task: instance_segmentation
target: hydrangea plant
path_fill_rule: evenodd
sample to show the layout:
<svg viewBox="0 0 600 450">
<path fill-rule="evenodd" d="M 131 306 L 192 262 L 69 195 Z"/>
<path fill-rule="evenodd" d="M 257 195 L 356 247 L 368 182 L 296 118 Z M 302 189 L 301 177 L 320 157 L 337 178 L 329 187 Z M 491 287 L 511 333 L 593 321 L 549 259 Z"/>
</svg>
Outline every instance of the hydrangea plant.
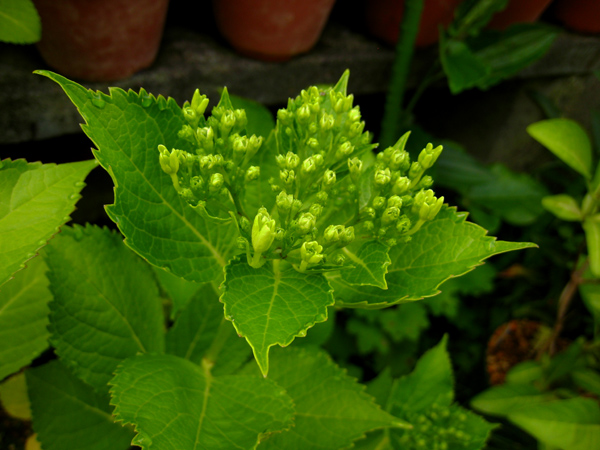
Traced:
<svg viewBox="0 0 600 450">
<path fill-rule="evenodd" d="M 93 431 L 95 449 L 124 448 L 131 442 L 145 449 L 217 449 L 221 448 L 344 449 L 371 430 L 403 429 L 425 409 L 431 422 L 442 408 L 445 419 L 437 424 L 460 422 L 465 414 L 451 405 L 451 385 L 443 389 L 445 397 L 405 409 L 383 408 L 321 350 L 301 343 L 282 349 L 327 319 L 330 308 L 384 308 L 433 296 L 444 281 L 465 274 L 494 254 L 530 247 L 534 244 L 497 241 L 434 193 L 428 172 L 443 148 L 429 144 L 411 161 L 406 133 L 391 147 L 379 150 L 347 91 L 348 71 L 333 87 L 309 87 L 277 113 L 276 122 L 265 108 L 222 92 L 218 105 L 207 115 L 208 99 L 197 91 L 182 108 L 171 98 L 111 88 L 109 94 L 91 91 L 52 72 L 40 72 L 60 85 L 85 119 L 84 130 L 98 148 L 92 154 L 115 182 L 115 201 L 105 209 L 121 233 L 93 226 L 62 227 L 62 233 L 51 241 L 37 269 L 17 270 L 68 220 L 64 212 L 42 237 L 32 226 L 30 245 L 0 256 L 6 262 L 0 287 L 15 308 L 19 287 L 30 283 L 23 275 L 36 275 L 47 299 L 37 312 L 46 317 L 34 334 L 38 342 L 26 358 L 10 364 L 0 351 L 0 378 L 20 369 L 46 347 L 46 322 L 58 360 L 25 371 L 35 427 L 45 449 L 71 449 L 79 445 L 67 417 L 77 417 L 77 423 Z M 2 187 L 11 198 L 19 198 L 28 163 L 5 160 L 1 169 L 13 181 Z M 411 402 L 412 383 L 430 390 L 429 371 L 421 370 L 399 383 L 394 396 Z M 464 448 L 480 448 L 491 427 L 475 419 L 477 442 L 452 434 Z M 387 442 L 395 449 L 407 442 L 417 445 L 424 439 L 406 430 Z M 27 337 L 16 327 L 6 326 L 7 340 Z M 9 228 L 16 215 L 0 216 L 0 231 Z M 451 379 L 451 366 L 443 365 L 439 379 Z M 55 415 L 57 403 L 64 412 L 58 426 Z M 85 163 L 80 179 L 95 163 Z M 442 446 L 443 431 L 434 439 Z M 246 361 L 251 349 L 256 362 Z M 316 329 L 314 343 L 321 344 Z"/>
</svg>

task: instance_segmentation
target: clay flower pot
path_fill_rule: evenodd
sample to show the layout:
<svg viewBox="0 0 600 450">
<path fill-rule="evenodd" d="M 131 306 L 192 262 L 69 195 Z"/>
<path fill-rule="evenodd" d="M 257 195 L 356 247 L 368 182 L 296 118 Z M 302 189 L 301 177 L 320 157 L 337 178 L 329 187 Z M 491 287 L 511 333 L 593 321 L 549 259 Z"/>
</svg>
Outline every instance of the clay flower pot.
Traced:
<svg viewBox="0 0 600 450">
<path fill-rule="evenodd" d="M 488 25 L 489 28 L 501 31 L 516 23 L 532 23 L 536 21 L 542 13 L 549 5 L 552 0 L 510 0 L 506 8 L 494 15 Z"/>
<path fill-rule="evenodd" d="M 33 0 L 42 20 L 42 39 L 37 45 L 42 56 L 49 66 L 66 76 L 91 81 L 110 81 L 125 78 L 153 63 L 160 44 L 168 4 L 168 0 Z"/>
<path fill-rule="evenodd" d="M 403 16 L 405 0 L 373 0 L 367 2 L 366 19 L 368 28 L 373 35 L 392 45 L 397 42 L 399 33 L 399 27 Z M 424 47 L 436 43 L 439 38 L 439 26 L 446 27 L 452 22 L 454 16 L 454 12 L 459 4 L 465 0 L 426 0 L 424 5 L 419 27 L 419 31 L 416 40 L 416 47 Z"/>
<path fill-rule="evenodd" d="M 217 25 L 221 33 L 237 52 L 255 58 L 270 61 L 285 61 L 295 55 L 309 51 L 315 44 L 319 38 L 333 6 L 334 0 L 213 0 L 214 13 Z"/>
<path fill-rule="evenodd" d="M 556 18 L 563 23 L 566 27 L 578 32 L 587 33 L 600 33 L 600 0 L 557 0 L 554 6 L 554 13 Z"/>
</svg>

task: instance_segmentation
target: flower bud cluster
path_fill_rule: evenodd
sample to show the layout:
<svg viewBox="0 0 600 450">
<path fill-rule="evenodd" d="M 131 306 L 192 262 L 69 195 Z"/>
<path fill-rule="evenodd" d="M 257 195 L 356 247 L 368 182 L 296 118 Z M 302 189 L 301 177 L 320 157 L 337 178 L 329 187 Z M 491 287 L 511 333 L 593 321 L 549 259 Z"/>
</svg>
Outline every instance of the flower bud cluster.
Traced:
<svg viewBox="0 0 600 450">
<path fill-rule="evenodd" d="M 372 181 L 374 189 L 370 201 L 361 211 L 361 220 L 363 231 L 376 238 L 380 239 L 388 245 L 393 246 L 410 240 L 412 235 L 426 222 L 434 219 L 443 206 L 444 197 L 435 198 L 435 193 L 429 188 L 433 182 L 432 177 L 424 175 L 425 171 L 434 165 L 442 150 L 442 146 L 434 147 L 430 143 L 421 152 L 417 161 L 411 162 L 409 154 L 404 148 L 408 137 L 408 132 L 393 146 L 386 149 L 377 155 L 377 162 L 373 170 Z"/>
<path fill-rule="evenodd" d="M 417 413 L 411 412 L 407 413 L 405 419 L 413 425 L 413 430 L 405 430 L 397 441 L 403 449 L 412 450 L 448 450 L 472 447 L 474 440 L 467 425 L 467 413 L 458 406 L 442 406 L 434 404 L 424 412 Z"/>
<path fill-rule="evenodd" d="M 205 208 L 210 216 L 228 218 L 228 213 L 224 210 L 223 205 L 229 206 L 232 211 L 236 210 L 234 198 L 242 196 L 246 183 L 256 180 L 260 177 L 260 167 L 250 165 L 250 161 L 262 145 L 264 138 L 253 135 L 248 137 L 245 132 L 247 118 L 244 110 L 233 108 L 226 88 L 219 103 L 208 118 L 204 116 L 209 100 L 196 89 L 191 102 L 184 103 L 182 110 L 186 123 L 179 132 L 179 137 L 187 141 L 194 150 L 190 151 L 175 149 L 169 151 L 165 146 L 159 145 L 159 159 L 162 170 L 170 175 L 174 186 L 181 197 L 191 205 L 195 207 L 200 205 Z"/>
</svg>

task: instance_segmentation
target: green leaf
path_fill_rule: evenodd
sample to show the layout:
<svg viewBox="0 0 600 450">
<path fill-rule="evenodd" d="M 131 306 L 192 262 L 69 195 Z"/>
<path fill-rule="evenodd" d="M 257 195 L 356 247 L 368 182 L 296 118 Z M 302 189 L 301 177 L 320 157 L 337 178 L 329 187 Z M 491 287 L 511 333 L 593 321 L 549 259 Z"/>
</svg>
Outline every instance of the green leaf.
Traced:
<svg viewBox="0 0 600 450">
<path fill-rule="evenodd" d="M 115 204 L 107 206 L 107 213 L 126 237 L 125 243 L 155 266 L 168 267 L 175 275 L 197 282 L 209 282 L 221 277 L 222 269 L 235 248 L 235 227 L 231 222 L 217 225 L 202 216 L 178 195 L 169 176 L 160 169 L 158 145 L 162 144 L 169 148 L 187 149 L 190 145 L 178 136 L 178 132 L 185 123 L 182 111 L 173 99 L 156 98 L 141 90 L 139 94 L 111 87 L 109 96 L 99 92 L 95 93 L 59 75 L 45 71 L 37 71 L 60 85 L 78 109 L 87 124 L 81 127 L 98 148 L 93 154 L 111 176 L 115 184 Z"/>
<path fill-rule="evenodd" d="M 171 319 L 174 319 L 182 309 L 186 307 L 191 299 L 196 293 L 204 288 L 203 284 L 188 281 L 169 272 L 153 265 L 154 272 L 159 283 L 159 284 L 171 300 L 171 308 L 170 315 Z"/>
<path fill-rule="evenodd" d="M 595 283 L 592 279 L 592 282 L 582 283 L 579 284 L 579 292 L 584 303 L 594 320 L 596 333 L 600 332 L 600 284 Z M 589 269 L 585 271 L 583 275 L 584 279 L 594 278 Z"/>
<path fill-rule="evenodd" d="M 349 447 L 353 441 L 363 436 L 368 431 L 386 427 L 407 427 L 406 423 L 380 409 L 372 397 L 364 392 L 364 387 L 358 383 L 332 362 L 327 355 L 318 350 L 291 348 L 274 352 L 268 377 L 284 388 L 292 399 L 296 408 L 295 425 L 287 431 L 273 435 L 259 445 L 258 449 L 315 450 L 335 450 Z M 255 366 L 251 365 L 247 369 L 255 373 Z"/>
<path fill-rule="evenodd" d="M 354 269 L 345 270 L 341 272 L 341 276 L 344 281 L 352 285 L 363 285 L 376 286 L 382 289 L 387 289 L 385 275 L 387 272 L 387 268 L 391 261 L 388 254 L 389 248 L 378 240 L 371 240 L 358 247 L 358 245 L 343 248 L 343 253 L 348 257 L 349 263 L 353 265 Z"/>
<path fill-rule="evenodd" d="M 530 384 L 542 378 L 544 374 L 543 366 L 537 361 L 530 360 L 528 361 L 524 361 L 512 367 L 506 375 L 506 383 L 511 384 Z"/>
<path fill-rule="evenodd" d="M 443 407 L 451 406 L 454 396 L 453 387 L 454 383 L 451 362 L 446 348 L 447 344 L 447 335 L 436 346 L 429 350 L 419 359 L 415 368 L 410 374 L 395 381 L 390 398 L 390 403 L 392 407 L 392 413 L 397 414 L 397 411 L 403 411 L 422 412 L 429 408 L 435 403 Z"/>
<path fill-rule="evenodd" d="M 145 450 L 252 449 L 267 435 L 288 428 L 292 423 L 293 403 L 284 390 L 268 378 L 245 376 L 226 376 L 216 377 L 201 367 L 181 358 L 169 355 L 149 355 L 145 354 L 128 359 L 118 369 L 111 383 L 112 402 L 115 406 L 115 415 L 119 421 L 133 425 L 138 433 L 133 442 Z"/>
<path fill-rule="evenodd" d="M 479 394 L 471 400 L 470 404 L 473 408 L 486 414 L 502 416 L 505 417 L 517 409 L 532 404 L 542 403 L 547 404 L 548 400 L 551 396 L 542 394 L 538 389 L 528 384 L 506 384 L 493 387 Z"/>
<path fill-rule="evenodd" d="M 600 214 L 598 214 L 586 218 L 583 223 L 583 227 L 586 237 L 589 260 L 590 270 L 595 277 L 600 277 Z"/>
<path fill-rule="evenodd" d="M 70 220 L 69 215 L 74 209 L 74 205 L 80 197 L 79 193 L 84 186 L 83 180 L 96 164 L 94 160 L 58 165 L 54 164 L 28 163 L 24 160 L 11 161 L 7 159 L 0 163 L 0 288 L 16 272 L 24 267 L 24 262 L 33 257 L 40 248 L 44 246 L 51 237 L 59 231 L 59 227 Z"/>
<path fill-rule="evenodd" d="M 395 304 L 417 300 L 437 294 L 439 286 L 448 279 L 462 275 L 472 270 L 485 259 L 496 254 L 521 249 L 535 247 L 535 244 L 498 241 L 493 237 L 487 236 L 484 229 L 472 223 L 466 222 L 466 213 L 457 213 L 454 208 L 444 207 L 433 221 L 428 222 L 416 233 L 410 242 L 393 247 L 390 251 L 391 264 L 386 275 L 388 290 L 383 290 L 373 287 L 352 286 L 344 282 L 338 273 L 328 274 L 328 278 L 333 288 L 337 305 L 346 307 L 381 308 Z"/>
<path fill-rule="evenodd" d="M 583 218 L 582 213 L 576 200 L 567 194 L 558 194 L 560 195 L 547 196 L 542 199 L 542 204 L 544 208 L 562 220 L 571 221 L 581 221 Z"/>
<path fill-rule="evenodd" d="M 509 0 L 465 0 L 459 5 L 455 14 L 456 18 L 449 31 L 454 36 L 468 33 L 469 34 L 477 35 L 481 29 L 489 22 L 494 14 L 504 9 L 507 5 Z"/>
<path fill-rule="evenodd" d="M 120 361 L 139 352 L 162 352 L 164 347 L 163 316 L 158 291 L 149 266 L 123 245 L 120 234 L 93 226 L 77 227 L 65 228 L 48 249 L 49 280 L 54 299 L 50 304 L 51 339 L 58 355 L 84 381 L 99 391 L 107 390 L 107 384 Z"/>
<path fill-rule="evenodd" d="M 211 372 L 215 375 L 228 374 L 233 372 L 247 362 L 250 356 L 250 349 L 245 340 L 239 337 L 232 326 L 224 317 L 223 306 L 211 285 L 204 285 L 192 298 L 186 307 L 181 313 L 166 336 L 166 352 L 189 360 L 197 364 L 205 363 L 211 366 Z"/>
<path fill-rule="evenodd" d="M 41 39 L 41 21 L 32 0 L 3 0 L 0 4 L 0 41 L 19 44 L 29 44 L 37 42 Z"/>
<path fill-rule="evenodd" d="M 456 94 L 464 90 L 478 85 L 479 82 L 487 77 L 490 73 L 491 69 L 478 58 L 464 42 L 449 39 L 446 43 L 441 45 L 444 50 L 440 55 L 442 65 L 448 79 L 449 86 L 452 93 Z"/>
<path fill-rule="evenodd" d="M 327 307 L 334 303 L 329 284 L 321 274 L 311 275 L 301 273 L 289 266 L 283 270 L 278 260 L 266 264 L 258 269 L 251 268 L 245 260 L 236 259 L 226 266 L 225 271 L 224 292 L 220 300 L 225 304 L 225 315 L 233 324 L 239 335 L 245 337 L 252 348 L 256 360 L 262 372 L 266 376 L 269 367 L 268 358 L 269 349 L 276 344 L 287 346 L 298 336 L 306 336 L 306 331 L 316 323 L 327 321 Z"/>
<path fill-rule="evenodd" d="M 131 430 L 114 423 L 108 395 L 94 392 L 92 388 L 77 378 L 65 367 L 56 360 L 42 366 L 25 371 L 33 417 L 33 427 L 44 450 L 79 450 L 84 445 L 87 450 L 127 450 L 133 436 Z"/>
<path fill-rule="evenodd" d="M 527 128 L 527 132 L 535 139 L 558 157 L 570 167 L 589 179 L 591 178 L 592 164 L 592 159 L 591 142 L 584 129 L 576 122 L 569 119 L 559 118 L 545 120 L 531 124 Z"/>
<path fill-rule="evenodd" d="M 600 446 L 600 407 L 595 400 L 579 397 L 574 398 L 524 406 L 508 415 L 509 420 L 539 440 L 549 445 L 555 446 L 563 450 L 589 450 Z"/>
<path fill-rule="evenodd" d="M 571 374 L 572 379 L 576 385 L 588 392 L 596 395 L 596 396 L 600 395 L 600 374 L 596 370 L 588 368 L 583 368 L 573 371 Z"/>
<path fill-rule="evenodd" d="M 28 262 L 28 268 L 15 274 L 14 278 L 2 286 L 0 297 L 0 380 L 27 365 L 43 351 L 48 347 L 47 341 L 49 334 L 46 329 L 48 322 L 48 303 L 52 298 L 45 273 L 47 269 L 46 262 L 39 256 Z"/>
</svg>

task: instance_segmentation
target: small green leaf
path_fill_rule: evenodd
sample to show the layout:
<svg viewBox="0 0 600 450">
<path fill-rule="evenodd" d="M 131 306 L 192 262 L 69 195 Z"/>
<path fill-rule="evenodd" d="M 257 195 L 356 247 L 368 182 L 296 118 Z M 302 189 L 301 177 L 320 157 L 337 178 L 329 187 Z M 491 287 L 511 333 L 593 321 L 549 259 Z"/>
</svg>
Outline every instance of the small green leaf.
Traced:
<svg viewBox="0 0 600 450">
<path fill-rule="evenodd" d="M 41 39 L 41 21 L 33 2 L 30 0 L 3 0 L 0 4 L 0 41 L 18 44 L 29 44 L 37 42 Z"/>
<path fill-rule="evenodd" d="M 131 430 L 114 423 L 108 395 L 97 393 L 89 386 L 73 375 L 67 368 L 57 361 L 53 361 L 42 366 L 27 370 L 26 377 L 33 418 L 33 427 L 44 450 L 70 450 L 81 449 L 82 445 L 88 450 L 124 450 L 129 447 L 133 434 Z"/>
<path fill-rule="evenodd" d="M 358 245 L 346 247 L 342 251 L 348 258 L 349 263 L 353 265 L 354 269 L 345 270 L 341 272 L 342 279 L 346 282 L 352 285 L 363 285 L 376 286 L 382 289 L 387 289 L 385 275 L 387 272 L 387 268 L 391 261 L 388 254 L 389 248 L 378 240 L 371 240 L 363 244 L 359 247 Z"/>
<path fill-rule="evenodd" d="M 447 335 L 434 347 L 426 352 L 419 360 L 414 370 L 410 374 L 399 379 L 394 384 L 389 402 L 393 406 L 391 411 L 395 414 L 397 410 L 404 411 L 421 412 L 429 408 L 435 403 L 441 406 L 450 406 L 454 397 L 454 383 L 452 367 L 448 353 L 446 349 L 447 343 Z"/>
<path fill-rule="evenodd" d="M 589 260 L 590 270 L 595 277 L 600 277 L 600 214 L 598 214 L 586 218 L 583 223 L 583 228 L 585 232 Z"/>
<path fill-rule="evenodd" d="M 531 136 L 557 156 L 570 167 L 589 179 L 591 178 L 592 164 L 592 159 L 591 142 L 584 129 L 576 122 L 569 119 L 559 118 L 545 120 L 532 124 L 527 127 L 527 131 Z"/>
<path fill-rule="evenodd" d="M 190 300 L 166 335 L 166 352 L 189 360 L 197 364 L 207 363 L 211 368 L 213 375 L 230 374 L 247 362 L 250 357 L 250 349 L 245 340 L 239 337 L 229 322 L 224 319 L 223 306 L 211 285 L 206 284 Z"/>
<path fill-rule="evenodd" d="M 543 368 L 539 362 L 531 360 L 522 362 L 512 367 L 506 376 L 506 383 L 511 384 L 530 384 L 540 379 L 544 374 Z"/>
<path fill-rule="evenodd" d="M 600 374 L 596 370 L 588 368 L 583 368 L 571 372 L 571 376 L 575 384 L 584 390 L 597 396 L 600 396 Z"/>
<path fill-rule="evenodd" d="M 74 205 L 80 197 L 79 193 L 84 186 L 83 181 L 89 172 L 97 165 L 93 160 L 58 165 L 54 164 L 28 163 L 24 160 L 11 161 L 7 159 L 0 166 L 0 288 L 16 272 L 24 267 L 24 262 L 33 257 L 40 248 L 44 246 L 51 237 L 59 231 L 59 227 L 70 220 L 69 215 L 74 209 Z"/>
<path fill-rule="evenodd" d="M 479 82 L 487 77 L 490 73 L 491 69 L 482 62 L 469 48 L 464 42 L 453 40 L 449 40 L 444 44 L 440 44 L 444 51 L 440 55 L 442 65 L 446 74 L 451 92 L 456 94 L 464 90 L 478 85 Z"/>
<path fill-rule="evenodd" d="M 545 395 L 531 385 L 527 384 L 506 384 L 493 387 L 479 394 L 471 400 L 470 404 L 473 408 L 486 414 L 495 415 L 505 417 L 514 411 L 529 404 L 546 403 L 551 396 Z"/>
<path fill-rule="evenodd" d="M 501 253 L 521 249 L 535 247 L 535 244 L 498 241 L 493 237 L 486 236 L 486 231 L 477 225 L 465 221 L 466 213 L 456 213 L 455 208 L 444 207 L 433 221 L 426 223 L 414 236 L 410 242 L 393 247 L 390 251 L 391 264 L 386 275 L 388 289 L 384 290 L 373 287 L 353 286 L 343 281 L 338 273 L 328 274 L 328 278 L 333 288 L 337 305 L 347 307 L 372 308 L 381 308 L 429 297 L 439 293 L 438 287 L 448 279 L 462 275 L 472 270 L 486 258 Z"/>
<path fill-rule="evenodd" d="M 3 285 L 0 295 L 0 380 L 24 367 L 48 347 L 47 340 L 49 335 L 47 331 L 48 317 L 48 302 L 53 298 L 48 288 L 48 281 L 45 274 L 47 267 L 42 257 L 38 256 L 28 262 L 27 268 L 15 274 L 14 278 Z"/>
<path fill-rule="evenodd" d="M 368 431 L 386 427 L 408 427 L 406 423 L 380 409 L 372 397 L 364 392 L 364 388 L 331 361 L 327 355 L 318 350 L 289 348 L 275 352 L 272 357 L 269 378 L 285 389 L 292 399 L 296 408 L 295 425 L 287 431 L 273 435 L 259 445 L 258 449 L 315 450 L 335 450 L 351 446 L 353 441 L 363 436 Z M 247 370 L 256 373 L 255 366 L 248 366 Z"/>
<path fill-rule="evenodd" d="M 281 269 L 279 260 L 256 269 L 252 268 L 244 260 L 236 259 L 229 263 L 225 269 L 224 293 L 221 300 L 225 305 L 225 314 L 240 335 L 246 338 L 252 349 L 257 362 L 265 377 L 268 371 L 268 358 L 269 348 L 277 344 L 287 346 L 298 336 L 304 336 L 307 330 L 316 323 L 327 320 L 327 307 L 334 303 L 329 284 L 322 275 L 311 275 L 298 272 L 291 267 Z"/>
<path fill-rule="evenodd" d="M 158 147 L 160 143 L 168 148 L 187 149 L 191 145 L 177 135 L 185 122 L 182 110 L 173 99 L 156 98 L 142 90 L 138 93 L 111 87 L 109 95 L 91 91 L 59 75 L 46 71 L 37 71 L 60 85 L 77 108 L 87 124 L 81 127 L 97 147 L 94 155 L 111 176 L 115 184 L 115 203 L 106 207 L 107 213 L 117 225 L 126 238 L 125 243 L 151 263 L 161 268 L 168 267 L 172 273 L 191 281 L 210 282 L 219 278 L 230 255 L 236 251 L 235 226 L 231 223 L 217 225 L 201 215 L 178 195 L 169 176 L 160 168 Z"/>
<path fill-rule="evenodd" d="M 163 316 L 157 288 L 149 266 L 123 244 L 121 236 L 117 233 L 93 226 L 65 228 L 48 249 L 49 280 L 54 299 L 50 304 L 51 339 L 58 355 L 84 381 L 100 392 L 108 390 L 107 384 L 120 361 L 139 352 L 161 352 L 164 348 Z"/>
<path fill-rule="evenodd" d="M 293 403 L 283 389 L 270 380 L 262 377 L 240 376 L 227 376 L 215 377 L 203 368 L 184 359 L 169 355 L 146 355 L 129 358 L 118 369 L 111 383 L 112 404 L 116 406 L 114 413 L 117 419 L 125 424 L 133 424 L 138 434 L 134 442 L 145 450 L 194 450 L 205 449 L 218 450 L 243 449 L 252 450 L 268 434 L 286 429 L 292 425 Z"/>
<path fill-rule="evenodd" d="M 542 204 L 544 208 L 559 218 L 568 221 L 581 221 L 583 218 L 582 213 L 576 200 L 567 194 L 558 194 L 560 195 L 547 196 L 542 199 Z"/>
<path fill-rule="evenodd" d="M 591 399 L 578 397 L 539 404 L 532 404 L 521 407 L 508 415 L 509 420 L 539 440 L 549 445 L 555 446 L 563 450 L 589 450 L 600 446 L 600 407 L 597 402 Z"/>
</svg>

